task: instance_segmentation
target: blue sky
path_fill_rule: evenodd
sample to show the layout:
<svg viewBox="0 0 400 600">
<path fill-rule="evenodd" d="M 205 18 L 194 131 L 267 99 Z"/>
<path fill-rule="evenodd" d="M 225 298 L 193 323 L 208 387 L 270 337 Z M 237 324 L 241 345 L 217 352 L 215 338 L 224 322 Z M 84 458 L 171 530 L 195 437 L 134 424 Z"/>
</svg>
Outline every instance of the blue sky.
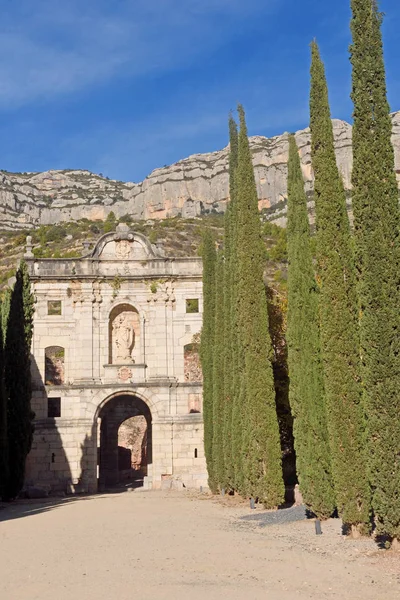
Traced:
<svg viewBox="0 0 400 600">
<path fill-rule="evenodd" d="M 227 144 L 227 114 L 240 100 L 245 106 L 250 134 L 273 135 L 302 128 L 308 124 L 309 43 L 316 36 L 326 65 L 333 117 L 350 120 L 352 108 L 349 100 L 351 71 L 348 57 L 350 8 L 348 0 L 179 0 L 0 0 L 0 168 L 12 171 L 38 171 L 54 168 L 82 168 L 127 181 L 139 181 L 157 167 L 172 163 L 191 154 L 219 149 Z M 400 37 L 400 3 L 396 0 L 382 0 L 380 6 L 386 14 L 383 28 L 389 97 L 392 110 L 400 109 Z"/>
</svg>

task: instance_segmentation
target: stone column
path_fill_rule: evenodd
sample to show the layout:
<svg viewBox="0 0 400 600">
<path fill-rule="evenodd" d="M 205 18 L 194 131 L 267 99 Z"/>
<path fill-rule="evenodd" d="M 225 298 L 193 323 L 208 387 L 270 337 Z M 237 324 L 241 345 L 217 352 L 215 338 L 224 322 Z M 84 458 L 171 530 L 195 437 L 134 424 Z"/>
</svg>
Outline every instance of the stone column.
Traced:
<svg viewBox="0 0 400 600">
<path fill-rule="evenodd" d="M 101 304 L 103 300 L 101 291 L 100 282 L 94 280 L 93 285 L 92 301 L 93 305 L 92 307 L 93 313 L 92 317 L 93 321 L 93 342 L 92 346 L 93 362 L 93 378 L 96 383 L 100 383 L 101 379 L 102 368 L 101 345 L 101 332 L 102 328 L 101 317 Z"/>
<path fill-rule="evenodd" d="M 92 282 L 82 282 L 81 287 L 81 301 L 76 304 L 77 333 L 79 336 L 79 345 L 76 349 L 76 376 L 77 380 L 83 383 L 93 383 L 94 378 L 93 345 L 93 305 Z"/>
</svg>

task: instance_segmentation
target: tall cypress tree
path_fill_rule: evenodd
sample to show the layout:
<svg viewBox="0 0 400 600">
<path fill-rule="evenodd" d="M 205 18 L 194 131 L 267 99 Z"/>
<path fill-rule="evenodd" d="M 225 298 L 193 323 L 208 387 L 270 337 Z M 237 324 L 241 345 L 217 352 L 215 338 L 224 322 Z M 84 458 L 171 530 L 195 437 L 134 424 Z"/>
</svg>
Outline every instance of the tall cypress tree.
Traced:
<svg viewBox="0 0 400 600">
<path fill-rule="evenodd" d="M 217 258 L 215 270 L 215 315 L 213 355 L 212 361 L 213 375 L 213 442 L 212 451 L 215 480 L 219 488 L 223 488 L 224 472 L 224 403 L 224 332 L 224 261 L 221 249 L 217 254 Z"/>
<path fill-rule="evenodd" d="M 224 487 L 225 474 L 224 453 L 224 417 L 225 409 L 224 386 L 224 337 L 225 333 L 224 328 L 224 259 L 222 250 L 218 250 L 217 257 L 215 275 L 215 331 L 213 351 L 213 453 L 214 471 L 217 484 L 220 489 Z"/>
<path fill-rule="evenodd" d="M 283 501 L 284 489 L 282 475 L 280 440 L 275 401 L 275 393 L 271 361 L 272 353 L 265 288 L 263 279 L 265 260 L 265 250 L 262 242 L 257 193 L 245 119 L 244 109 L 239 105 L 240 129 L 238 144 L 237 191 L 237 278 L 239 341 L 243 348 L 244 365 L 240 388 L 243 423 L 243 458 L 245 489 L 248 494 L 259 497 L 267 507 L 275 507 Z"/>
<path fill-rule="evenodd" d="M 1 320 L 1 324 L 3 335 L 3 345 L 5 345 L 6 331 L 11 299 L 11 289 L 7 288 L 4 293 L 2 297 L 1 306 L 1 314 L 0 312 Z"/>
<path fill-rule="evenodd" d="M 213 443 L 213 351 L 215 331 L 215 277 L 216 255 L 215 244 L 210 232 L 206 231 L 203 238 L 203 324 L 201 336 L 200 354 L 203 376 L 203 404 L 204 426 L 204 440 L 205 454 L 207 465 L 209 486 L 212 492 L 216 492 L 217 486 L 214 471 L 214 467 L 212 451 Z"/>
<path fill-rule="evenodd" d="M 231 358 L 230 373 L 232 400 L 231 433 L 232 477 L 232 488 L 241 495 L 245 494 L 244 479 L 243 434 L 245 428 L 244 424 L 248 417 L 248 412 L 244 409 L 243 396 L 240 392 L 244 369 L 244 353 L 239 328 L 238 283 L 239 279 L 238 262 L 238 203 L 237 178 L 238 156 L 238 137 L 237 126 L 233 119 L 230 122 L 231 151 L 229 164 L 230 190 L 230 197 L 231 201 L 230 210 L 230 285 L 229 292 L 230 296 L 231 348 Z"/>
<path fill-rule="evenodd" d="M 400 394 L 400 390 L 399 237 L 399 201 L 394 168 L 394 152 L 391 143 L 392 126 L 387 98 L 381 32 L 381 17 L 375 0 L 351 0 L 352 15 L 351 28 L 353 42 L 351 48 L 352 78 L 352 98 L 354 105 L 352 195 L 356 249 L 356 264 L 359 276 L 360 320 L 360 332 L 363 384 L 368 436 L 368 468 L 372 494 L 372 503 L 378 532 L 400 539 L 400 504 L 399 500 L 400 478 Z"/>
<path fill-rule="evenodd" d="M 22 488 L 24 481 L 26 458 L 31 448 L 33 432 L 33 422 L 34 415 L 31 409 L 31 391 L 30 349 L 33 330 L 33 323 L 34 301 L 30 289 L 30 283 L 26 263 L 22 262 L 16 274 L 16 281 L 11 297 L 7 326 L 5 350 L 5 382 L 8 399 L 7 426 L 8 430 L 9 476 L 5 493 L 7 499 L 15 498 Z"/>
<path fill-rule="evenodd" d="M 290 379 L 289 396 L 294 418 L 294 432 L 298 477 L 303 497 L 306 503 L 319 518 L 330 518 L 335 508 L 335 502 L 331 470 L 331 460 L 326 419 L 325 395 L 323 381 L 323 369 L 320 346 L 318 291 L 314 273 L 310 242 L 310 234 L 307 210 L 307 202 L 297 145 L 294 136 L 290 135 L 289 141 L 288 186 L 288 221 L 287 225 L 288 255 L 288 315 L 287 334 L 289 375 Z"/>
<path fill-rule="evenodd" d="M 365 438 L 360 373 L 357 282 L 352 241 L 344 188 L 337 166 L 334 148 L 334 140 L 325 73 L 317 44 L 312 42 L 310 116 L 312 165 L 315 178 L 314 196 L 315 200 L 317 235 L 317 270 L 321 293 L 320 304 L 322 353 L 324 366 L 324 378 L 333 474 L 338 512 L 347 525 L 357 526 L 369 523 L 369 489 L 366 470 Z"/>
<path fill-rule="evenodd" d="M 222 484 L 227 489 L 234 489 L 234 464 L 232 448 L 233 437 L 232 432 L 233 407 L 235 390 L 234 376 L 235 348 L 236 344 L 233 308 L 234 304 L 234 298 L 233 281 L 235 232 L 234 228 L 235 194 L 235 178 L 238 156 L 238 135 L 237 126 L 231 114 L 229 120 L 230 147 L 229 160 L 229 180 L 230 200 L 225 214 L 224 251 L 224 328 L 225 332 L 224 339 L 224 411 L 223 434 L 224 472 Z"/>
<path fill-rule="evenodd" d="M 0 499 L 5 498 L 8 478 L 8 465 L 7 420 L 7 398 L 4 385 L 4 345 L 3 328 L 0 323 Z M 0 302 L 0 316 L 2 313 L 2 305 Z"/>
</svg>

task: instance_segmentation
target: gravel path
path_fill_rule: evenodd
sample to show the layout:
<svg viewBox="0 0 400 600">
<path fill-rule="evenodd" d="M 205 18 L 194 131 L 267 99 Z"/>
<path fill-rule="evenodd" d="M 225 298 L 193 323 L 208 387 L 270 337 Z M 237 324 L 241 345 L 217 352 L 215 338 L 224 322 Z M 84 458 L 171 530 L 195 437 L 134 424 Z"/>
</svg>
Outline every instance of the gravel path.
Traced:
<svg viewBox="0 0 400 600">
<path fill-rule="evenodd" d="M 243 520 L 250 521 L 258 521 L 260 526 L 264 527 L 265 526 L 307 520 L 307 514 L 305 506 L 295 506 L 295 507 L 283 509 L 272 512 L 259 512 L 255 514 L 246 515 L 240 518 Z"/>
<path fill-rule="evenodd" d="M 16 505 L 0 510 L 0 600 L 274 600 L 378 600 L 397 600 L 400 596 L 400 559 L 398 555 L 378 551 L 371 540 L 346 540 L 341 536 L 340 521 L 336 519 L 323 524 L 323 536 L 315 536 L 313 521 L 276 522 L 274 527 L 259 527 L 270 521 L 272 513 L 265 513 L 258 508 L 250 513 L 249 507 L 186 492 L 134 492 L 77 499 L 68 499 L 38 504 L 33 502 Z M 288 512 L 279 511 L 285 520 L 289 514 L 301 517 L 299 508 Z"/>
</svg>

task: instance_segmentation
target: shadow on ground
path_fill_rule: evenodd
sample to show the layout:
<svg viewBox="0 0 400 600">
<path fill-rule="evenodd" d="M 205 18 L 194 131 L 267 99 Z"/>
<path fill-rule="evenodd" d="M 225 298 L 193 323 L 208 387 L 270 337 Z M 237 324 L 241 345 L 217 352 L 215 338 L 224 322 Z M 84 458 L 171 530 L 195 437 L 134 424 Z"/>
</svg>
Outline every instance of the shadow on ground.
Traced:
<svg viewBox="0 0 400 600">
<path fill-rule="evenodd" d="M 134 480 L 136 481 L 124 483 L 110 489 L 106 489 L 97 494 L 84 494 L 61 498 L 53 498 L 29 500 L 25 499 L 18 500 L 8 503 L 0 503 L 0 522 L 32 516 L 51 511 L 52 510 L 69 506 L 77 502 L 104 499 L 105 495 L 126 493 L 127 492 L 132 492 L 142 487 L 142 480 Z"/>
<path fill-rule="evenodd" d="M 275 511 L 265 511 L 241 517 L 240 520 L 245 521 L 257 521 L 261 527 L 276 524 L 293 522 L 305 520 L 311 517 L 305 506 L 295 506 L 293 507 L 280 509 Z"/>
</svg>

